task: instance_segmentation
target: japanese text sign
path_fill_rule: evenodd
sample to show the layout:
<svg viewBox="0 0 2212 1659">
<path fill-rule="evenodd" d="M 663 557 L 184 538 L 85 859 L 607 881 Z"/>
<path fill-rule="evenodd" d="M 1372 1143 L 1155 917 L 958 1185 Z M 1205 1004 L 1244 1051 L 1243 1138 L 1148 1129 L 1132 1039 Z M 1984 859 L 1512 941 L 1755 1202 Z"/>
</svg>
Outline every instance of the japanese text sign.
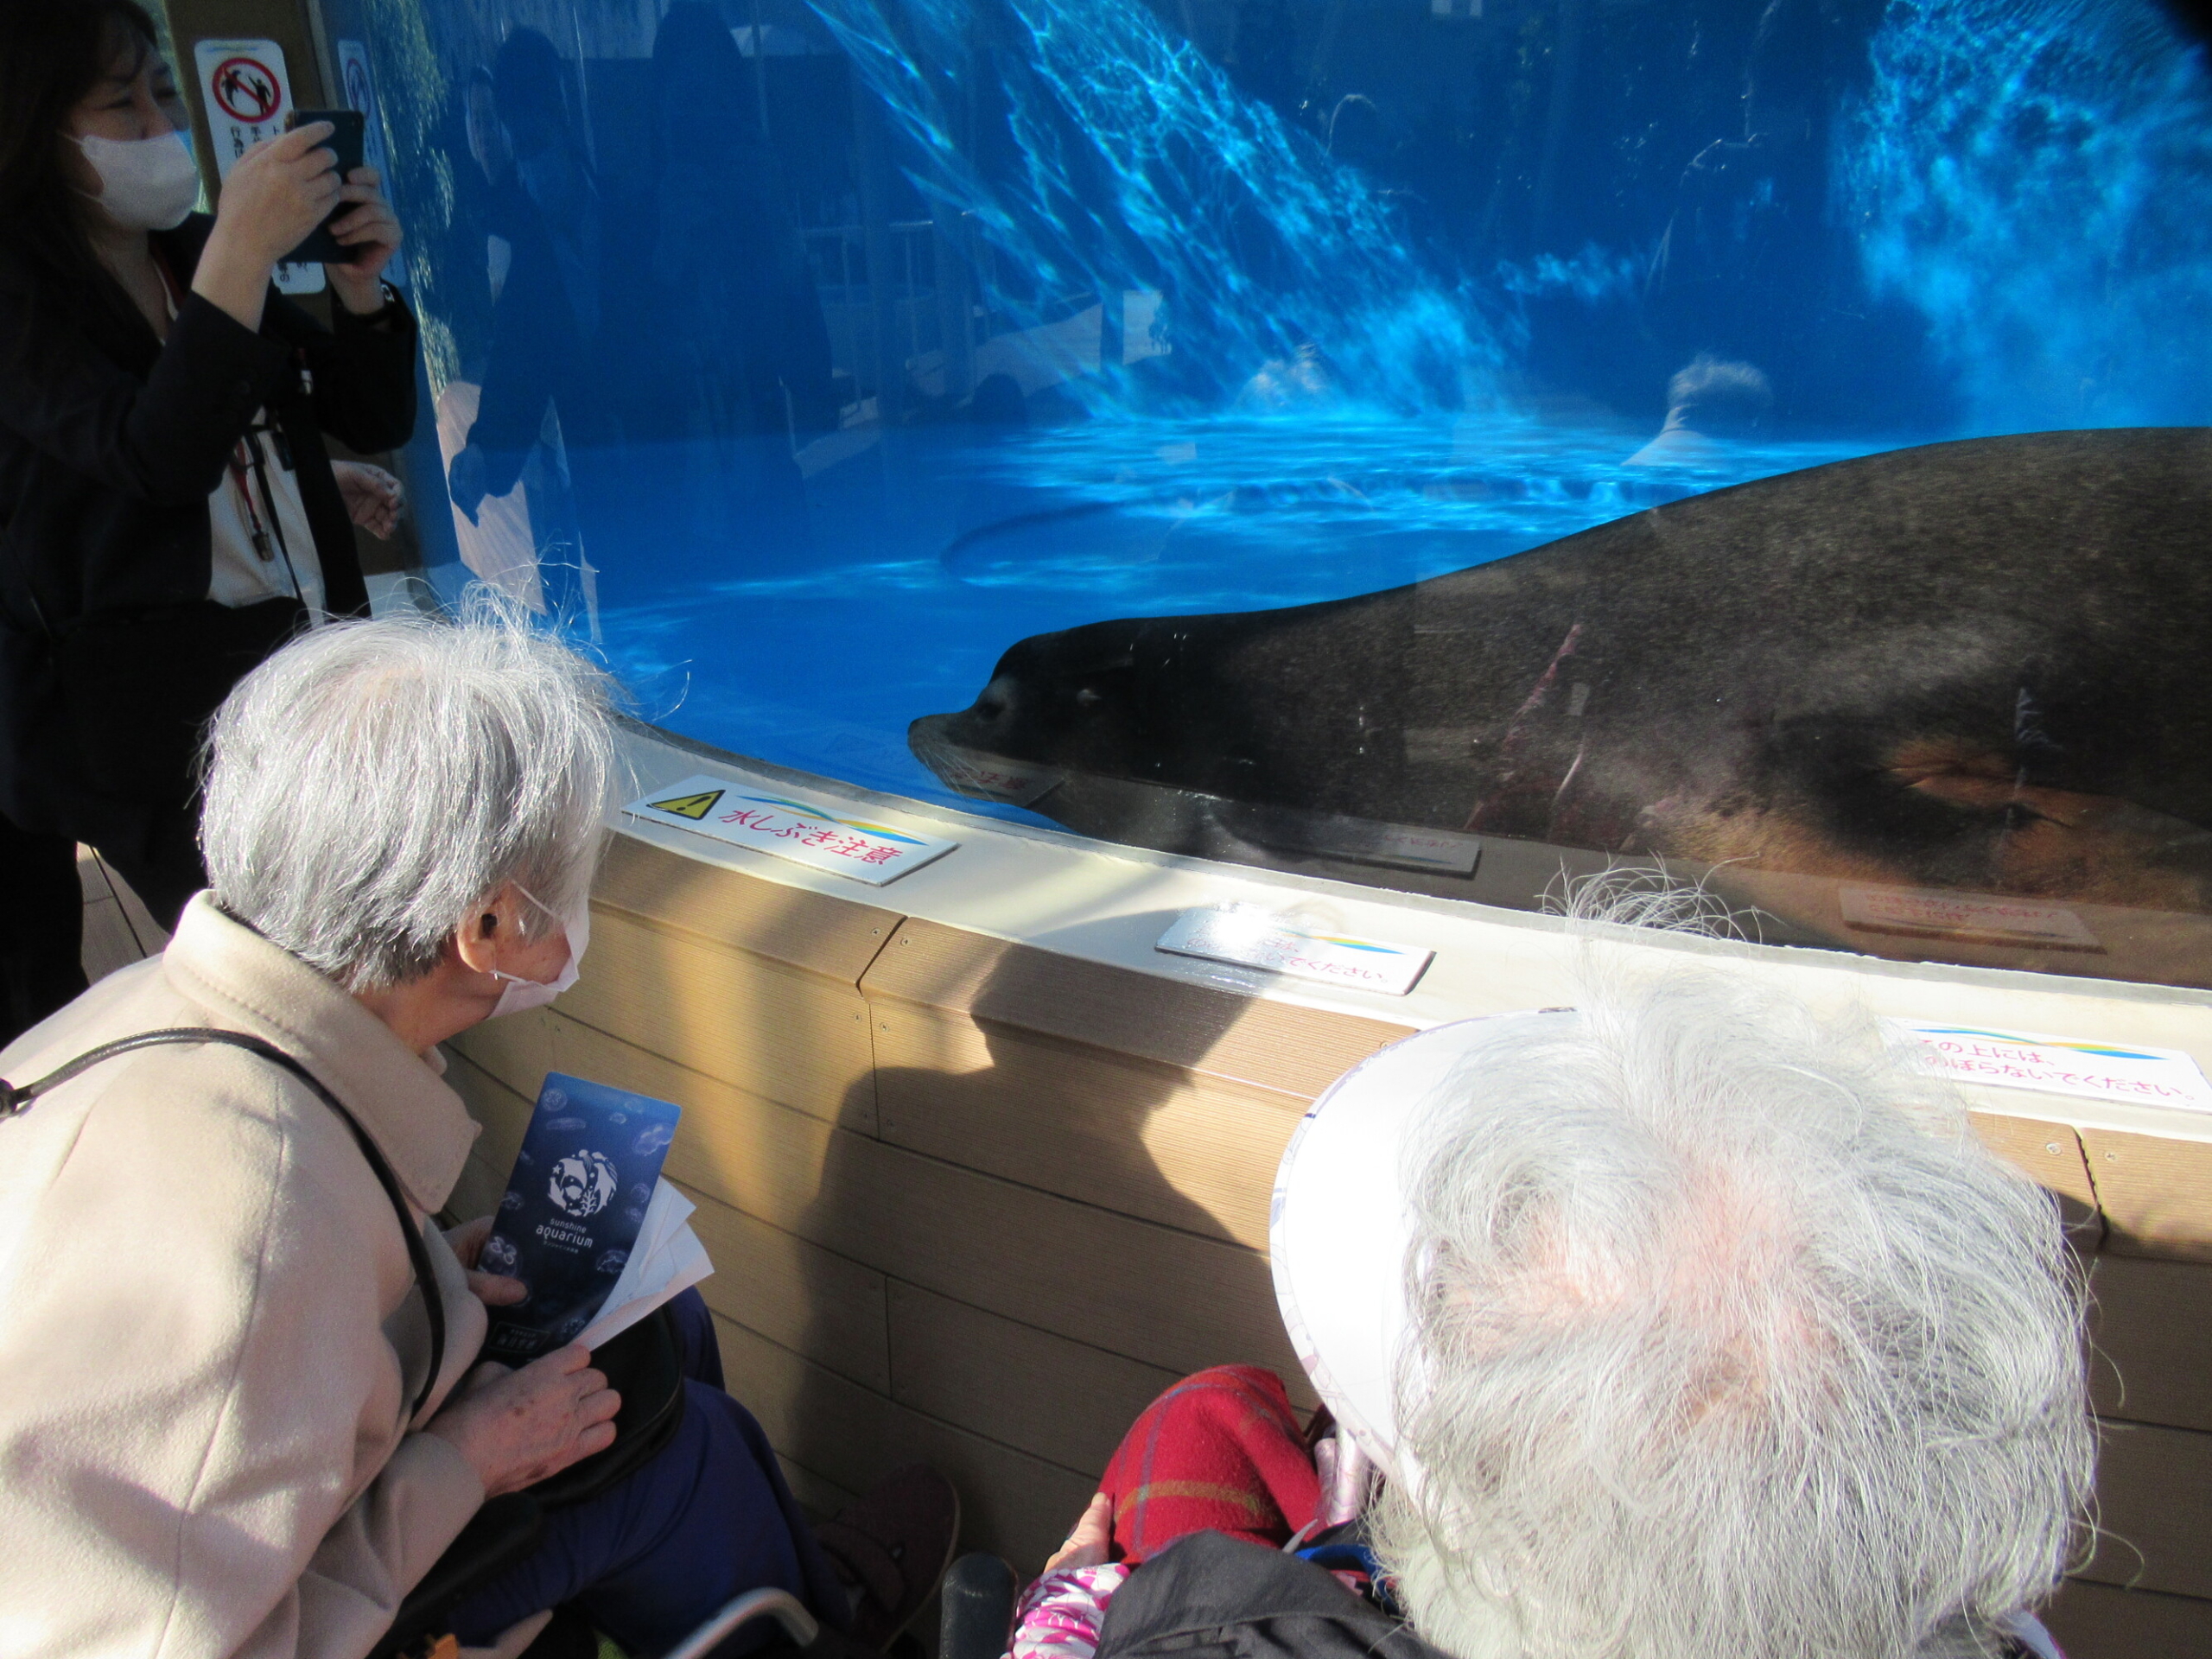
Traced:
<svg viewBox="0 0 2212 1659">
<path fill-rule="evenodd" d="M 2116 1045 L 1974 1026 L 1891 1018 L 1882 1022 L 1890 1032 L 1910 1041 L 1928 1069 L 1960 1081 L 2105 1100 L 2212 1112 L 2212 1088 L 2192 1057 L 2179 1051 L 2135 1045 Z"/>
<path fill-rule="evenodd" d="M 294 107 L 283 51 L 276 41 L 264 39 L 199 40 L 193 49 L 203 105 L 207 116 L 219 180 L 226 180 L 238 160 L 253 144 L 283 133 L 285 117 Z M 321 292 L 326 283 L 321 264 L 284 263 L 276 266 L 275 286 L 287 294 Z"/>
<path fill-rule="evenodd" d="M 697 774 L 630 804 L 624 810 L 640 819 L 686 830 L 731 844 L 765 853 L 880 887 L 955 849 L 957 841 L 921 836 L 881 823 L 836 814 L 767 786 Z"/>
<path fill-rule="evenodd" d="M 372 67 L 365 43 L 353 40 L 340 40 L 336 46 L 346 107 L 360 111 L 365 117 L 363 154 L 365 163 L 377 169 L 389 189 L 390 172 L 384 137 L 382 115 L 376 95 Z"/>
<path fill-rule="evenodd" d="M 1184 911 L 1156 942 L 1156 950 L 1262 969 L 1271 972 L 1394 995 L 1408 994 L 1433 957 L 1433 951 L 1376 940 L 1313 931 L 1260 911 L 1226 907 Z"/>
<path fill-rule="evenodd" d="M 385 137 L 384 120 L 376 91 L 368 47 L 361 41 L 341 39 L 336 44 L 346 107 L 360 111 L 365 117 L 363 156 L 365 164 L 377 170 L 389 194 L 392 180 Z M 394 257 L 385 270 L 385 279 L 398 288 L 408 286 L 407 261 Z"/>
<path fill-rule="evenodd" d="M 944 745 L 931 751 L 929 762 L 950 786 L 963 795 L 1020 806 L 1028 806 L 1065 780 L 1066 773 L 1060 770 Z"/>
<path fill-rule="evenodd" d="M 1843 886 L 1838 890 L 1841 913 L 1846 925 L 1862 931 L 2065 950 L 2100 952 L 2100 942 L 2072 909 L 2049 902 L 1923 889 Z"/>
</svg>

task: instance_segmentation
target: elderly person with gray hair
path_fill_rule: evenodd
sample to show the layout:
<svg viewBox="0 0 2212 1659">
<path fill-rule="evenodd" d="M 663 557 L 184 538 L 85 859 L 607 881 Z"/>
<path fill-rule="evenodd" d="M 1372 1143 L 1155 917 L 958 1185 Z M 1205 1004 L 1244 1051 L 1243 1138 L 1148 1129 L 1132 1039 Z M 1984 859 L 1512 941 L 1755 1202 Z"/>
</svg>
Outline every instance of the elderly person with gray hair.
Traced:
<svg viewBox="0 0 2212 1659">
<path fill-rule="evenodd" d="M 1982 1150 L 1948 1091 L 1887 1050 L 1867 1023 L 1834 1027 L 1739 981 L 1688 976 L 1599 991 L 1579 1010 L 1510 1015 L 1439 1027 L 1386 1049 L 1335 1084 L 1299 1129 L 1279 1177 L 1270 1232 L 1275 1282 L 1294 1344 L 1330 1414 L 1303 1433 L 1280 1379 L 1254 1366 L 1221 1367 L 1179 1383 L 1145 1412 L 1106 1471 L 1100 1495 L 1021 1605 L 1014 1659 L 1982 1659 L 2057 1652 L 2034 1615 L 2076 1545 L 2094 1463 L 2083 1374 L 2082 1281 L 2050 1196 Z"/>
<path fill-rule="evenodd" d="M 493 1014 L 543 1002 L 575 977 L 616 747 L 604 677 L 563 646 L 493 610 L 454 626 L 420 620 L 338 624 L 297 640 L 253 672 L 223 706 L 211 738 L 202 839 L 213 887 L 191 901 L 165 954 L 115 974 L 1 1052 L 0 1243 L 0 1648 L 45 1654 L 359 1657 L 383 1637 L 400 1604 L 489 1496 L 518 1490 L 608 1446 L 619 1402 L 582 1347 L 569 1347 L 516 1370 L 476 1363 L 491 1303 L 518 1300 L 520 1285 L 471 1272 L 486 1223 L 442 1234 L 425 1221 L 445 1205 L 478 1129 L 442 1075 L 437 1044 Z M 770 1585 L 794 1592 L 838 1629 L 859 1610 L 796 1507 L 756 1423 L 721 1389 L 710 1328 L 695 1295 L 678 1320 L 689 1375 L 674 1440 L 607 1491 L 553 1515 L 537 1552 L 470 1595 L 451 1618 L 463 1642 L 486 1642 L 539 1611 L 575 1601 L 635 1656 L 659 1652 L 731 1596 Z"/>
</svg>

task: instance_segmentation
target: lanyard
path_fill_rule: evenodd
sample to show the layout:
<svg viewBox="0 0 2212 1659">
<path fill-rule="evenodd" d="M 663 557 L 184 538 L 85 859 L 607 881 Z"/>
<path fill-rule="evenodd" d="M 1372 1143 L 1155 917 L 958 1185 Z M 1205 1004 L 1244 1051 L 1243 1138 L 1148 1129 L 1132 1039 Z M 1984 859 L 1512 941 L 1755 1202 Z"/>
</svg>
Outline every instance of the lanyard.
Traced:
<svg viewBox="0 0 2212 1659">
<path fill-rule="evenodd" d="M 274 521 L 273 503 L 270 520 L 265 523 L 248 480 L 249 470 L 259 476 L 264 465 L 255 432 L 250 430 L 235 442 L 227 467 L 228 477 L 233 487 L 257 558 L 267 564 L 276 556 L 268 526 Z"/>
<path fill-rule="evenodd" d="M 295 470 L 282 429 L 259 416 L 234 443 L 226 470 L 256 558 L 265 566 L 282 557 L 293 596 L 305 604 L 307 599 L 294 566 L 267 474 L 267 458 L 260 439 L 264 432 L 276 442 L 279 461 L 288 472 Z M 163 283 L 172 319 L 178 314 L 183 295 L 165 257 L 156 247 L 154 260 Z"/>
</svg>

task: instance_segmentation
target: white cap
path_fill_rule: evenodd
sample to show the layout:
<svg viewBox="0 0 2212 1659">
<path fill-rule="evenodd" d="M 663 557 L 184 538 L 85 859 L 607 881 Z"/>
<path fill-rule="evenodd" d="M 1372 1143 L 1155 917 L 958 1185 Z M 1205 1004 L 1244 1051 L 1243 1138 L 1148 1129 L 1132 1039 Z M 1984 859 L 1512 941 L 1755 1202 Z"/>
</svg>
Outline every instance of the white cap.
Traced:
<svg viewBox="0 0 2212 1659">
<path fill-rule="evenodd" d="M 1410 1484 L 1419 1472 L 1398 1455 L 1395 1403 L 1395 1369 L 1413 1329 L 1405 1295 L 1407 1256 L 1413 1238 L 1405 1150 L 1434 1093 L 1488 1045 L 1509 1035 L 1525 1035 L 1521 1020 L 1573 1021 L 1573 1011 L 1555 1009 L 1467 1020 L 1432 1028 L 1384 1048 L 1341 1077 L 1324 1092 L 1298 1127 L 1280 1165 L 1270 1212 L 1271 1265 L 1279 1306 L 1295 1351 L 1320 1396 L 1343 1428 L 1392 1481 Z"/>
</svg>

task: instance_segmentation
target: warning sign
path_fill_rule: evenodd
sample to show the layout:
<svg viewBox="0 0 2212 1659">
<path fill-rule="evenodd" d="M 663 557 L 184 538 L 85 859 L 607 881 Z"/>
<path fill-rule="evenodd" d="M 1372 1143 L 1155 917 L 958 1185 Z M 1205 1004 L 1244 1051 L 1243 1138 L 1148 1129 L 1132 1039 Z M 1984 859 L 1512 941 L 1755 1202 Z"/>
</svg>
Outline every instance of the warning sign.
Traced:
<svg viewBox="0 0 2212 1659">
<path fill-rule="evenodd" d="M 392 175 L 385 142 L 384 125 L 367 46 L 363 41 L 341 38 L 336 45 L 346 106 L 359 111 L 365 116 L 363 161 L 375 169 L 390 194 Z M 407 261 L 395 257 L 385 269 L 384 278 L 401 289 L 408 286 Z"/>
<path fill-rule="evenodd" d="M 219 180 L 227 178 L 239 158 L 256 143 L 283 133 L 286 114 L 294 107 L 283 51 L 276 41 L 265 39 L 203 40 L 194 43 L 194 56 Z M 283 264 L 276 267 L 275 285 L 287 294 L 320 292 L 326 283 L 320 264 Z"/>
<path fill-rule="evenodd" d="M 955 849 L 957 842 L 918 834 L 904 828 L 832 812 L 819 804 L 785 795 L 765 785 L 752 785 L 702 774 L 673 784 L 666 792 L 632 802 L 623 810 L 645 821 L 671 825 L 735 846 L 763 852 L 873 886 L 881 886 Z"/>
<path fill-rule="evenodd" d="M 716 789 L 655 801 L 649 801 L 645 804 L 649 810 L 665 812 L 696 822 L 702 819 L 723 796 L 726 791 Z"/>
<path fill-rule="evenodd" d="M 217 108 L 235 121 L 251 125 L 267 122 L 284 102 L 277 77 L 269 66 L 251 56 L 233 56 L 218 65 L 210 80 L 211 92 Z"/>
<path fill-rule="evenodd" d="M 2191 1055 L 2181 1051 L 1916 1020 L 1885 1018 L 1880 1023 L 1904 1043 L 1925 1069 L 1966 1082 L 2092 1098 L 2212 1112 L 2212 1087 Z"/>
<path fill-rule="evenodd" d="M 364 161 L 377 169 L 390 188 L 390 171 L 380 111 L 368 49 L 363 41 L 342 39 L 336 44 L 346 106 L 361 112 L 365 117 Z"/>
</svg>

